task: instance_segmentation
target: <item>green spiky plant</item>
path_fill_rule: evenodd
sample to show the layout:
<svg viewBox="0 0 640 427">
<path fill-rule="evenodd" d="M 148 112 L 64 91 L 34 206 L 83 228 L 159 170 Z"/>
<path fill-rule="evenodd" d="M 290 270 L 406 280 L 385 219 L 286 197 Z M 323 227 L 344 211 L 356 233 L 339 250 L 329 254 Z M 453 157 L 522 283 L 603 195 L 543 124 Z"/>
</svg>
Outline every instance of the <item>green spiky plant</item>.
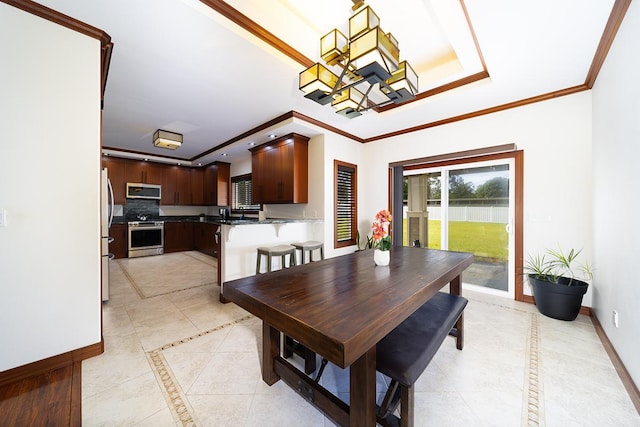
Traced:
<svg viewBox="0 0 640 427">
<path fill-rule="evenodd" d="M 589 263 L 578 265 L 575 264 L 576 260 L 582 251 L 582 249 L 576 250 L 572 248 L 567 254 L 559 247 L 557 250 L 549 249 L 543 254 L 530 255 L 526 261 L 524 268 L 524 273 L 529 275 L 536 279 L 548 281 L 554 283 L 559 283 L 559 277 L 567 277 L 569 280 L 567 285 L 571 286 L 574 279 L 583 280 L 591 280 L 592 276 L 592 271 Z M 582 276 L 577 277 L 576 270 L 582 272 Z"/>
</svg>

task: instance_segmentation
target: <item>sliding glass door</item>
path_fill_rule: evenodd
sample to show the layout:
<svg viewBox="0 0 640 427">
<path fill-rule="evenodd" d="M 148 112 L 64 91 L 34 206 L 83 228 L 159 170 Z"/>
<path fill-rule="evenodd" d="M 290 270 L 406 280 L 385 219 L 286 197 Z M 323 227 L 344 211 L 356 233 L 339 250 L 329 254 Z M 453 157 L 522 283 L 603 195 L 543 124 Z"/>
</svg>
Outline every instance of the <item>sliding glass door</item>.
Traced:
<svg viewBox="0 0 640 427">
<path fill-rule="evenodd" d="M 514 295 L 513 273 L 515 268 L 513 252 L 514 244 L 512 229 L 514 214 L 514 173 L 513 158 L 481 162 L 449 165 L 432 168 L 404 170 L 404 245 L 469 252 L 475 254 L 475 263 L 462 274 L 463 284 L 485 292 Z"/>
</svg>

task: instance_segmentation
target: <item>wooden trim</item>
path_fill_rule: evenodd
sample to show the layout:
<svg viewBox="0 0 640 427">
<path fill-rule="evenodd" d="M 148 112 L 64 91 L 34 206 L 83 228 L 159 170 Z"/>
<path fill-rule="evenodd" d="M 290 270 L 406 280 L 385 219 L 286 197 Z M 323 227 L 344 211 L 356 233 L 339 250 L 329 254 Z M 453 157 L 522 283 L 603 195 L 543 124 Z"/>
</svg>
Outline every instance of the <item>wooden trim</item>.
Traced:
<svg viewBox="0 0 640 427">
<path fill-rule="evenodd" d="M 515 172 L 514 170 L 515 180 L 514 222 L 513 226 L 514 238 L 515 275 L 514 282 L 515 290 L 514 299 L 521 302 L 524 293 L 523 288 L 523 282 L 524 276 L 521 274 L 524 257 L 524 165 L 524 152 L 520 150 L 515 152 L 514 162 Z"/>
<path fill-rule="evenodd" d="M 632 0 L 616 0 L 602 35 L 591 65 L 586 77 L 585 84 L 590 90 L 593 87 L 615 37 L 623 20 L 631 1 Z"/>
<path fill-rule="evenodd" d="M 316 63 L 304 55 L 249 18 L 238 11 L 222 0 L 201 0 L 201 2 L 236 24 L 253 35 L 300 64 L 306 68 Z"/>
<path fill-rule="evenodd" d="M 516 144 L 504 144 L 502 145 L 494 146 L 456 152 L 419 158 L 390 163 L 389 167 L 403 166 L 402 167 L 408 170 L 422 168 L 426 165 L 430 165 L 434 163 L 457 161 L 468 158 L 476 158 L 480 156 L 516 151 Z"/>
<path fill-rule="evenodd" d="M 520 100 L 460 115 L 443 119 L 438 121 L 427 123 L 413 127 L 400 130 L 368 138 L 364 142 L 366 143 L 389 138 L 427 129 L 464 120 L 523 106 L 564 96 L 584 91 L 590 89 L 584 84 L 572 87 Z"/>
<path fill-rule="evenodd" d="M 295 111 L 291 111 L 291 116 L 317 126 L 358 142 L 362 143 L 366 142 L 366 140 L 357 136 L 344 131 L 315 119 Z"/>
<path fill-rule="evenodd" d="M 64 367 L 101 354 L 104 352 L 104 341 L 103 338 L 100 342 L 84 347 L 61 354 L 44 359 L 14 368 L 0 372 L 0 387 L 14 382 L 23 380 L 32 376 L 39 375 L 59 368 Z"/>
<path fill-rule="evenodd" d="M 351 223 L 352 239 L 344 242 L 338 242 L 338 229 L 336 220 L 333 225 L 334 231 L 334 248 L 340 248 L 360 244 L 357 238 L 358 228 L 358 167 L 357 165 L 334 159 L 333 177 L 334 187 L 334 193 L 333 197 L 334 201 L 334 218 L 338 219 L 338 205 L 337 201 L 338 195 L 338 178 L 337 180 L 339 166 L 340 167 L 352 169 L 353 183 L 352 181 L 353 193 L 355 194 L 353 207 L 354 213 Z"/>
<path fill-rule="evenodd" d="M 70 427 L 78 427 L 82 426 L 82 388 L 81 390 L 82 382 L 82 362 L 74 362 L 73 367 L 71 390 L 70 413 Z"/>
<path fill-rule="evenodd" d="M 596 332 L 616 371 L 638 413 L 640 413 L 640 391 L 620 358 L 613 345 L 610 341 L 596 315 L 592 313 L 591 318 L 595 328 Z"/>
</svg>

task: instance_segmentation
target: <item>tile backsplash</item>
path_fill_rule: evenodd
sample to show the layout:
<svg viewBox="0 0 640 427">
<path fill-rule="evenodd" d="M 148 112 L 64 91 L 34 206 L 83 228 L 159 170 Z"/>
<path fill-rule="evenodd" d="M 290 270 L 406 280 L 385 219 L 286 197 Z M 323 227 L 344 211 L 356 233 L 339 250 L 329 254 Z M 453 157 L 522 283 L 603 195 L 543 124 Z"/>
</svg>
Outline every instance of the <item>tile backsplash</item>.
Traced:
<svg viewBox="0 0 640 427">
<path fill-rule="evenodd" d="M 123 212 L 125 219 L 129 219 L 134 220 L 138 219 L 138 215 L 143 215 L 151 218 L 155 218 L 159 217 L 159 200 L 139 199 L 127 199 L 127 200 L 123 208 Z"/>
</svg>

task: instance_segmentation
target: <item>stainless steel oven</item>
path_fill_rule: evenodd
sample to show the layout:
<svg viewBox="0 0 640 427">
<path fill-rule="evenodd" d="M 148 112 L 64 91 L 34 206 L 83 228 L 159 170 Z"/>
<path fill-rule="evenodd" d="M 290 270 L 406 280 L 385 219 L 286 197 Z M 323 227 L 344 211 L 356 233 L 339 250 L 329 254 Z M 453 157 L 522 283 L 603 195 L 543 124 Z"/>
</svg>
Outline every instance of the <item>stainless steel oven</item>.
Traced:
<svg viewBox="0 0 640 427">
<path fill-rule="evenodd" d="M 133 221 L 128 223 L 128 258 L 163 254 L 164 246 L 164 221 Z"/>
</svg>

